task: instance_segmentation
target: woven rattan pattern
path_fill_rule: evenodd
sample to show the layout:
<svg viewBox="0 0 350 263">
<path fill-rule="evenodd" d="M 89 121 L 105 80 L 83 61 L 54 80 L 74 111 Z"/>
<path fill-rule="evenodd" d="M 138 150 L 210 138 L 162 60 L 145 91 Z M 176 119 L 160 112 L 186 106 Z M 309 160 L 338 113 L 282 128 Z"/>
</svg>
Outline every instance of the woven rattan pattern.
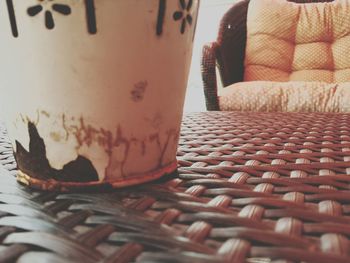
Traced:
<svg viewBox="0 0 350 263">
<path fill-rule="evenodd" d="M 179 173 L 163 180 L 142 186 L 101 194 L 74 193 L 68 194 L 47 193 L 32 191 L 17 184 L 14 179 L 15 168 L 10 146 L 5 141 L 6 134 L 2 128 L 1 163 L 7 168 L 1 170 L 0 199 L 0 262 L 206 262 L 350 262 L 349 250 L 350 222 L 350 114 L 321 114 L 208 112 L 187 115 L 184 119 L 178 153 Z"/>
</svg>

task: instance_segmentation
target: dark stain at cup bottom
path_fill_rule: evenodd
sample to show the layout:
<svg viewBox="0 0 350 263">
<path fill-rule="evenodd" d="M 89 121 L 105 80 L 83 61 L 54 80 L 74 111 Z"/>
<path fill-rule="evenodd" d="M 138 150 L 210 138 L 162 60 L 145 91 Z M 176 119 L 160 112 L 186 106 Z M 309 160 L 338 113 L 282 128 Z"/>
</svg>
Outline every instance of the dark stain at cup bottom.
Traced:
<svg viewBox="0 0 350 263">
<path fill-rule="evenodd" d="M 97 172 L 90 160 L 80 155 L 74 160 L 64 165 L 62 169 L 59 170 L 51 167 L 46 156 L 46 147 L 43 138 L 41 138 L 35 125 L 31 121 L 28 124 L 28 129 L 30 141 L 29 146 L 29 152 L 24 148 L 20 142 L 16 141 L 16 149 L 15 156 L 18 167 L 21 171 L 31 177 L 41 180 L 48 180 L 52 179 L 63 182 L 90 182 L 99 180 Z"/>
</svg>

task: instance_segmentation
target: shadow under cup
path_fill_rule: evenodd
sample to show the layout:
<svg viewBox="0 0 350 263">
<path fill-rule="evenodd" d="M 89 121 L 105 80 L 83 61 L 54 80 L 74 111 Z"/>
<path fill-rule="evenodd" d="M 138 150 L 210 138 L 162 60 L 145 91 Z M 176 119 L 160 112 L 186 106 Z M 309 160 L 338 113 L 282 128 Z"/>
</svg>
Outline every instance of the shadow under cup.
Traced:
<svg viewBox="0 0 350 263">
<path fill-rule="evenodd" d="M 0 33 L 2 41 L 0 51 L 1 119 L 5 121 L 12 142 L 19 171 L 18 180 L 32 187 L 52 191 L 62 191 L 111 188 L 128 186 L 156 179 L 177 169 L 176 154 L 186 86 L 189 69 L 199 0 L 149 0 L 145 1 L 131 0 L 114 1 L 88 0 L 84 1 L 62 0 L 59 4 L 54 1 L 30 1 L 14 0 L 0 2 Z"/>
</svg>

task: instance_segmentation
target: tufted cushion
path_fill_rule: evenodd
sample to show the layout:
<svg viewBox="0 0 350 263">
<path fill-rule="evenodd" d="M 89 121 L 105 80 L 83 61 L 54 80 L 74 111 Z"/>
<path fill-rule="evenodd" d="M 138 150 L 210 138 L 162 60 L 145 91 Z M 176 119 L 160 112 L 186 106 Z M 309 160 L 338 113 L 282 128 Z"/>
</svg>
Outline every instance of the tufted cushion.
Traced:
<svg viewBox="0 0 350 263">
<path fill-rule="evenodd" d="M 350 81 L 350 0 L 338 0 L 328 3 L 314 3 L 298 4 L 281 0 L 250 0 L 247 17 L 247 38 L 244 81 L 261 80 L 284 81 L 321 81 L 330 83 Z"/>
<path fill-rule="evenodd" d="M 254 81 L 250 82 L 240 82 L 224 88 L 219 93 L 219 104 L 220 110 L 235 111 L 253 111 L 276 112 L 339 112 L 350 112 L 350 82 L 336 84 L 321 82 L 306 82 L 298 81 L 285 82 L 259 81 Z"/>
</svg>

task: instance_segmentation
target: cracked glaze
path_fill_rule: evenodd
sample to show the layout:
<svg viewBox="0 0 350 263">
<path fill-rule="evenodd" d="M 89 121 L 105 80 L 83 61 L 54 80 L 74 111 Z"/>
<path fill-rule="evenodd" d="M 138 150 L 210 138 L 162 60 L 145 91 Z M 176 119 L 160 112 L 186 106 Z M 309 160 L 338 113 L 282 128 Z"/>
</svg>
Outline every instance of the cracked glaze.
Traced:
<svg viewBox="0 0 350 263">
<path fill-rule="evenodd" d="M 73 117 L 62 114 L 55 116 L 44 110 L 37 110 L 35 118 L 31 118 L 22 114 L 19 115 L 14 124 L 18 131 L 26 130 L 25 126 L 32 122 L 37 128 L 39 133 L 43 138 L 46 148 L 46 154 L 51 166 L 56 169 L 60 169 L 69 162 L 76 159 L 79 155 L 84 157 L 91 161 L 98 173 L 100 180 L 108 181 L 112 181 L 119 178 L 136 176 L 142 173 L 153 172 L 174 162 L 179 135 L 179 129 L 175 128 L 164 128 L 162 115 L 158 113 L 150 118 L 144 118 L 144 125 L 149 126 L 148 133 L 140 137 L 132 136 L 121 124 L 117 125 L 114 130 L 108 130 L 90 124 L 82 117 Z M 29 137 L 27 141 L 24 145 L 29 144 Z M 62 154 L 67 157 L 62 158 Z"/>
</svg>

